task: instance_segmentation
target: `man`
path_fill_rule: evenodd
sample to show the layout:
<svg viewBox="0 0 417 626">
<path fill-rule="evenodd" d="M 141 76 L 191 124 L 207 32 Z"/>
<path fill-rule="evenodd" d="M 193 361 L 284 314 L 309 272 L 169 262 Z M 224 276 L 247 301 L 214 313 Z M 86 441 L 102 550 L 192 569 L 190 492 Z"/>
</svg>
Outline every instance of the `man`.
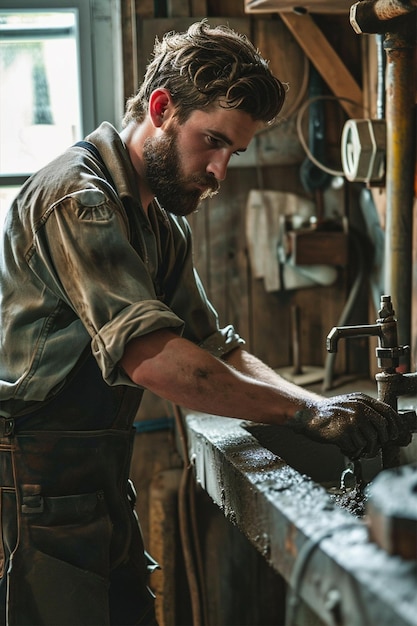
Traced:
<svg viewBox="0 0 417 626">
<path fill-rule="evenodd" d="M 169 34 L 157 45 L 139 92 L 128 103 L 122 134 L 105 122 L 84 143 L 72 147 L 25 183 L 6 218 L 0 261 L 1 315 L 0 376 L 3 552 L 6 565 L 2 574 L 2 624 L 154 624 L 153 601 L 146 585 L 146 561 L 128 484 L 133 420 L 144 388 L 179 405 L 205 412 L 290 426 L 317 440 L 337 444 L 347 456 L 372 455 L 388 440 L 404 445 L 410 441 L 409 429 L 391 408 L 361 394 L 326 399 L 286 382 L 244 349 L 244 342 L 233 327 L 219 328 L 217 316 L 206 295 L 193 266 L 190 229 L 184 216 L 195 210 L 203 197 L 218 192 L 232 154 L 244 151 L 257 130 L 277 117 L 284 100 L 284 88 L 248 40 L 224 27 L 211 29 L 203 20 L 181 34 Z"/>
</svg>

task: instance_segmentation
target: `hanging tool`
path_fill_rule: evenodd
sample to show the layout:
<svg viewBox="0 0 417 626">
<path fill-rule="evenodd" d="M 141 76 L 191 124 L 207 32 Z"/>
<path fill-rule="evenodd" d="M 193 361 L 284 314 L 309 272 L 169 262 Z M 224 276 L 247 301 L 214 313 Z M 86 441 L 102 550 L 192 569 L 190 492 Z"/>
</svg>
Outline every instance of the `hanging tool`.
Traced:
<svg viewBox="0 0 417 626">
<path fill-rule="evenodd" d="M 324 107 L 323 103 L 319 98 L 323 93 L 323 82 L 320 75 L 314 66 L 310 63 L 309 85 L 308 91 L 311 102 L 309 109 L 309 150 L 318 162 L 323 163 L 325 156 L 325 130 Z M 300 166 L 300 177 L 302 185 L 307 192 L 311 192 L 322 191 L 329 186 L 332 176 L 320 168 L 314 163 L 307 156 Z M 322 207 L 318 205 L 318 211 Z M 323 216 L 318 215 L 318 218 Z"/>
<path fill-rule="evenodd" d="M 308 365 L 302 365 L 300 353 L 301 344 L 300 321 L 300 308 L 294 304 L 291 308 L 291 328 L 292 350 L 292 356 L 293 364 L 292 366 L 280 368 L 276 370 L 283 378 L 302 386 L 307 386 L 322 381 L 324 372 L 323 367 Z"/>
</svg>

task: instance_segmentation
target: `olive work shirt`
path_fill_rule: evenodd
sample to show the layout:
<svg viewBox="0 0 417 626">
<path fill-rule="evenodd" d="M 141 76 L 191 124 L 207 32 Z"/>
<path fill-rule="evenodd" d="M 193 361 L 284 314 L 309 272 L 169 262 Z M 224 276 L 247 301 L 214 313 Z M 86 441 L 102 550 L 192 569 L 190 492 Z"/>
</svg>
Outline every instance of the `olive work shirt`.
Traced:
<svg viewBox="0 0 417 626">
<path fill-rule="evenodd" d="M 9 417 L 54 397 L 89 344 L 106 383 L 111 386 L 134 384 L 119 365 L 126 345 L 132 339 L 163 328 L 172 330 L 220 357 L 244 342 L 232 326 L 220 328 L 217 313 L 209 301 L 193 264 L 191 232 L 187 219 L 169 214 L 154 200 L 147 215 L 141 205 L 135 181 L 135 173 L 126 148 L 115 128 L 105 122 L 86 138 L 97 147 L 107 169 L 85 147 L 73 146 L 32 176 L 23 186 L 7 214 L 0 249 L 0 414 Z"/>
</svg>

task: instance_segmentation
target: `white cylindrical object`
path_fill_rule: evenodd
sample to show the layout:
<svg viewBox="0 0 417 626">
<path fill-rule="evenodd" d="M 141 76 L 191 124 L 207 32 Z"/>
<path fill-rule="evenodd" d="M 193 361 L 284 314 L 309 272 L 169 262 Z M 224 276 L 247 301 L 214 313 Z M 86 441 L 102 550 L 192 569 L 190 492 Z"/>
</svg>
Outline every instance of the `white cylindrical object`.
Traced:
<svg viewBox="0 0 417 626">
<path fill-rule="evenodd" d="M 365 182 L 380 181 L 383 177 L 385 173 L 386 129 L 386 125 L 384 120 L 372 120 L 368 119 L 356 120 L 351 119 L 346 122 L 342 132 L 341 145 L 341 157 L 343 170 L 346 177 L 349 181 L 361 181 Z"/>
</svg>

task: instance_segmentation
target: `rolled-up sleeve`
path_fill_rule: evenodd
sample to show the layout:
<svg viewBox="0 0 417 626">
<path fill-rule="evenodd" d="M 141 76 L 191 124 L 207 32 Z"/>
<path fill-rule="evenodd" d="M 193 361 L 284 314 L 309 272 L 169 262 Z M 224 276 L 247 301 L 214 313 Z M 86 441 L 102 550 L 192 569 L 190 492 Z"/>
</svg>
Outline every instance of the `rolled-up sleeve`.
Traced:
<svg viewBox="0 0 417 626">
<path fill-rule="evenodd" d="M 126 344 L 132 339 L 163 328 L 169 328 L 180 335 L 184 325 L 183 321 L 176 317 L 168 307 L 156 300 L 148 300 L 141 303 L 137 303 L 124 309 L 116 318 L 101 328 L 92 339 L 92 350 L 107 383 L 111 385 L 122 384 L 132 384 L 131 379 L 124 373 L 123 369 L 116 366 L 122 357 Z"/>
</svg>

